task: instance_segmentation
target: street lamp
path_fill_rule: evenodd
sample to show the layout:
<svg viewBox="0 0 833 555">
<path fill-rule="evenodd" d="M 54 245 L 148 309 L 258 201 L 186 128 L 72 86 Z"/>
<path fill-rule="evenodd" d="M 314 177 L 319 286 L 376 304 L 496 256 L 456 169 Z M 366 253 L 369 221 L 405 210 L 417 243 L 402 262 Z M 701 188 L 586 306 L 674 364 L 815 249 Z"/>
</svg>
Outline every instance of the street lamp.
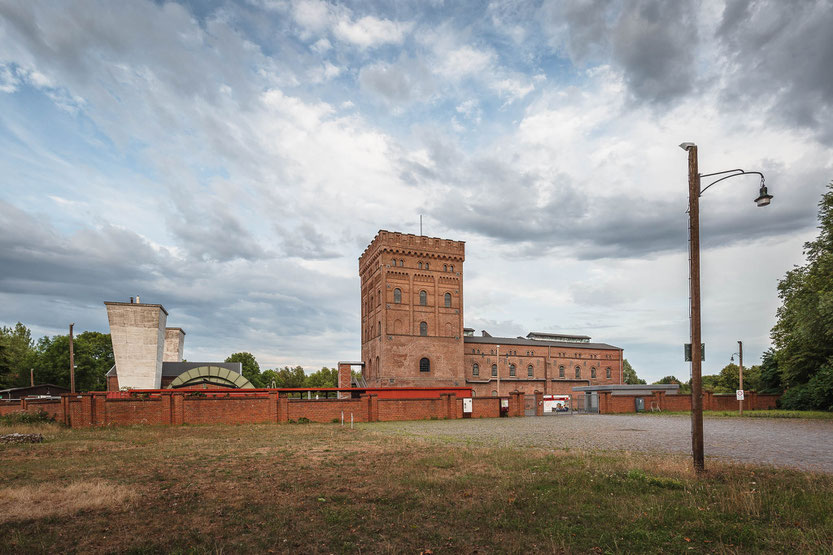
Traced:
<svg viewBox="0 0 833 555">
<path fill-rule="evenodd" d="M 743 358 L 742 341 L 738 340 L 739 350 L 737 354 L 739 358 L 739 391 L 743 392 Z M 743 414 L 743 398 L 738 398 L 739 406 L 739 415 L 742 416 Z M 734 360 L 734 355 L 729 358 L 732 363 Z M 760 206 L 766 206 L 764 205 L 759 205 Z"/>
<path fill-rule="evenodd" d="M 757 206 L 768 206 L 772 198 L 767 191 L 762 172 L 748 172 L 740 169 L 704 174 L 698 172 L 697 145 L 691 141 L 678 145 L 688 152 L 689 194 L 689 233 L 690 279 L 691 358 L 692 366 L 691 372 L 692 438 L 692 447 L 694 467 L 698 473 L 704 471 L 702 384 L 700 289 L 699 203 L 699 198 L 706 189 L 719 182 L 739 175 L 754 174 L 761 176 L 759 195 L 755 200 Z M 700 185 L 701 177 L 717 176 L 724 175 L 701 190 Z"/>
</svg>

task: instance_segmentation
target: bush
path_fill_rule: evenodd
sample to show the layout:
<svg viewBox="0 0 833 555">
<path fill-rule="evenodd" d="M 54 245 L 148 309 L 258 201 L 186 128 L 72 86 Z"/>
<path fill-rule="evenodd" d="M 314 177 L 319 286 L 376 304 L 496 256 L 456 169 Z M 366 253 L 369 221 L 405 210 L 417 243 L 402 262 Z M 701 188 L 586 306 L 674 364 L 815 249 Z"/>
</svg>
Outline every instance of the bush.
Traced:
<svg viewBox="0 0 833 555">
<path fill-rule="evenodd" d="M 8 425 L 23 424 L 37 424 L 54 422 L 55 418 L 42 409 L 39 409 L 36 413 L 22 411 L 0 416 L 0 424 Z"/>
<path fill-rule="evenodd" d="M 807 383 L 792 387 L 785 391 L 779 402 L 779 407 L 788 410 L 812 410 L 833 411 L 833 364 L 827 364 L 820 369 Z"/>
</svg>

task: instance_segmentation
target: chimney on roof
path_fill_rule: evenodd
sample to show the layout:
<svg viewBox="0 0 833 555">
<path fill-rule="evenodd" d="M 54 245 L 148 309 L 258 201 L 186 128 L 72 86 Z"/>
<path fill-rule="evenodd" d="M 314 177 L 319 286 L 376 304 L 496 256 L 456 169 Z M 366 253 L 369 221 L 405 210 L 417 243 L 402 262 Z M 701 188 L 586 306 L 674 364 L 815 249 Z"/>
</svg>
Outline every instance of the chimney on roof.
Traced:
<svg viewBox="0 0 833 555">
<path fill-rule="evenodd" d="M 134 297 L 131 296 L 130 299 L 130 304 L 134 304 Z"/>
<path fill-rule="evenodd" d="M 483 337 L 493 337 L 485 330 L 481 330 L 482 336 Z"/>
<path fill-rule="evenodd" d="M 140 298 L 138 294 L 136 297 L 136 304 L 140 304 Z"/>
</svg>

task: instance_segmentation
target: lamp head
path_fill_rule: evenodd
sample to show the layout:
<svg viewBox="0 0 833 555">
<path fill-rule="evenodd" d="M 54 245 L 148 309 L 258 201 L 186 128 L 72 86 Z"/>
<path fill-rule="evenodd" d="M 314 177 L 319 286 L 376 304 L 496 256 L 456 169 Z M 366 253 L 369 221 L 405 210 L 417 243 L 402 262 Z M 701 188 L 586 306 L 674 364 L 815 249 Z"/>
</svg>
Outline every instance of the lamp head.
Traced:
<svg viewBox="0 0 833 555">
<path fill-rule="evenodd" d="M 765 184 L 762 176 L 760 189 L 758 198 L 755 199 L 757 206 L 762 207 L 769 205 L 773 196 L 768 194 Z"/>
<path fill-rule="evenodd" d="M 695 143 L 691 142 L 684 142 L 679 145 L 682 149 L 687 151 L 692 147 L 696 146 Z"/>
</svg>

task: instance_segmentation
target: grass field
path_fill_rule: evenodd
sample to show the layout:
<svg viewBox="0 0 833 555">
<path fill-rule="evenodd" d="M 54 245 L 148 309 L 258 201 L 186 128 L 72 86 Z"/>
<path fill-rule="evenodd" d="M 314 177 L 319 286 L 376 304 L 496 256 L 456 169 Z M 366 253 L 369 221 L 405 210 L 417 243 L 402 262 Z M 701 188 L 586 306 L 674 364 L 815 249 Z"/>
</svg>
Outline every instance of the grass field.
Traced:
<svg viewBox="0 0 833 555">
<path fill-rule="evenodd" d="M 777 418 L 800 419 L 833 419 L 833 412 L 823 411 L 806 411 L 784 410 L 745 410 L 742 417 L 747 418 Z M 731 411 L 703 411 L 704 417 L 741 417 L 736 409 Z M 691 415 L 690 411 L 676 411 L 656 412 L 646 411 L 638 414 L 675 415 Z"/>
<path fill-rule="evenodd" d="M 46 437 L 43 444 L 0 446 L 0 552 L 104 551 L 210 553 L 263 552 L 545 552 L 699 552 L 710 553 L 785 552 L 833 553 L 833 476 L 710 462 L 708 473 L 699 481 L 690 470 L 688 457 L 480 447 L 454 447 L 434 441 L 390 435 L 371 424 L 351 430 L 334 424 L 117 428 L 72 431 L 53 425 L 0 426 L 0 433 L 40 431 Z"/>
</svg>

